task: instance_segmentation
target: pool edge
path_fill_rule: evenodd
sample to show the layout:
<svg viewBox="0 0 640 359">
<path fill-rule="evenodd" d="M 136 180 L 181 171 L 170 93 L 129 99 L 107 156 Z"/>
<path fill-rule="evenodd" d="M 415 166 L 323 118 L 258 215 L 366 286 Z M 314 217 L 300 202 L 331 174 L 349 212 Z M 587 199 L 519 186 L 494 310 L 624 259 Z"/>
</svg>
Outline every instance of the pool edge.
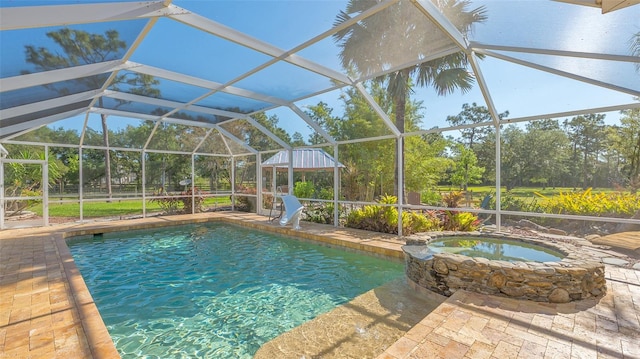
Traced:
<svg viewBox="0 0 640 359">
<path fill-rule="evenodd" d="M 403 259 L 401 245 L 405 243 L 394 236 L 363 231 L 357 236 L 346 237 L 342 229 L 331 226 L 304 222 L 300 231 L 269 222 L 265 216 L 232 212 L 225 213 L 210 213 L 194 215 L 183 215 L 149 218 L 134 220 L 78 224 L 71 227 L 52 229 L 51 233 L 57 248 L 77 312 L 80 316 L 81 325 L 93 358 L 120 358 L 116 348 L 97 307 L 73 258 L 67 245 L 67 240 L 74 237 L 89 235 L 176 226 L 200 223 L 211 223 L 220 222 L 243 226 L 319 243 L 325 245 L 398 260 Z M 349 233 L 354 233 L 350 228 Z"/>
</svg>

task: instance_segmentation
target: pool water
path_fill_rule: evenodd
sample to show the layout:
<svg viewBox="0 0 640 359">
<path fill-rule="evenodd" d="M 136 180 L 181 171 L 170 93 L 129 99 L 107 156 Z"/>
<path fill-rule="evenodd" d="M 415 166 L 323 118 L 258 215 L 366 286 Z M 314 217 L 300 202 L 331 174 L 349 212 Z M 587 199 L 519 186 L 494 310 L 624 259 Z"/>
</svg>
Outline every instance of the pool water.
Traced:
<svg viewBox="0 0 640 359">
<path fill-rule="evenodd" d="M 442 252 L 459 254 L 471 257 L 481 257 L 493 260 L 501 260 L 513 262 L 521 261 L 549 262 L 562 260 L 565 256 L 561 253 L 545 247 L 521 241 L 504 239 L 493 239 L 478 237 L 449 237 L 445 239 L 440 239 L 429 242 L 428 246 L 431 251 L 436 252 Z"/>
<path fill-rule="evenodd" d="M 71 253 L 94 299 L 118 351 L 123 358 L 251 358 L 261 345 L 281 334 L 357 296 L 386 282 L 404 276 L 402 263 L 336 249 L 225 224 L 207 224 L 173 227 L 147 231 L 135 231 L 74 239 L 68 242 Z"/>
</svg>

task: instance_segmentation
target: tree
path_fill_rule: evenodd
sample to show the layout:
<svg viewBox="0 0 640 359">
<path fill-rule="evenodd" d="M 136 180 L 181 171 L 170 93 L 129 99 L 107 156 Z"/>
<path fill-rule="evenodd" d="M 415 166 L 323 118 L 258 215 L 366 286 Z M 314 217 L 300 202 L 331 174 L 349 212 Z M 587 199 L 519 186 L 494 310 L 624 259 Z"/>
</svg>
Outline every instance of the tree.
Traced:
<svg viewBox="0 0 640 359">
<path fill-rule="evenodd" d="M 467 191 L 469 184 L 476 184 L 481 183 L 482 175 L 486 169 L 482 167 L 477 166 L 477 159 L 474 152 L 470 149 L 461 144 L 456 144 L 453 148 L 454 155 L 453 168 L 450 180 L 452 184 L 462 186 L 463 190 Z"/>
<path fill-rule="evenodd" d="M 332 115 L 333 110 L 326 102 L 320 102 L 316 105 L 307 107 L 306 114 L 322 128 L 327 131 L 336 127 L 336 124 L 340 119 Z M 313 145 L 326 143 L 327 141 L 325 138 L 316 132 L 309 126 L 308 127 L 313 131 L 309 137 L 308 142 Z"/>
<path fill-rule="evenodd" d="M 367 18 L 334 34 L 334 38 L 341 48 L 340 58 L 344 69 L 354 70 L 366 75 L 394 63 L 395 54 L 408 52 L 420 56 L 429 57 L 432 43 L 441 37 L 439 29 L 421 14 L 417 8 L 404 2 L 399 2 Z M 451 94 L 458 89 L 465 92 L 472 88 L 474 80 L 473 76 L 467 69 L 468 59 L 462 51 L 438 59 L 425 62 L 390 73 L 376 80 L 384 84 L 394 100 L 395 123 L 401 133 L 405 133 L 405 113 L 408 94 L 411 92 L 414 80 L 418 86 L 433 86 L 439 95 Z M 440 0 L 435 3 L 465 36 L 470 32 L 474 23 L 483 21 L 487 18 L 483 6 L 469 11 L 470 0 Z M 346 9 L 337 15 L 334 25 L 338 26 L 352 19 L 350 14 L 360 13 L 370 8 L 371 4 L 370 0 L 349 0 Z M 394 172 L 396 193 L 404 193 L 404 185 L 397 182 L 398 160 L 393 162 L 396 167 Z M 398 33 L 398 29 L 405 30 Z M 401 166 L 404 171 L 404 162 Z"/>
<path fill-rule="evenodd" d="M 567 169 L 569 142 L 567 136 L 562 130 L 557 120 L 547 119 L 543 119 L 527 123 L 525 127 L 526 131 L 524 134 L 524 147 L 521 155 L 527 160 L 525 173 L 527 184 L 540 184 L 544 189 L 547 185 L 554 186 L 559 185 L 563 177 L 568 174 Z"/>
<path fill-rule="evenodd" d="M 526 167 L 527 161 L 526 153 L 523 153 L 525 148 L 525 134 L 522 129 L 514 125 L 509 125 L 502 131 L 501 142 L 501 171 L 500 176 L 507 189 L 510 190 L 518 185 L 522 183 L 524 171 Z"/>
<path fill-rule="evenodd" d="M 620 120 L 621 124 L 616 128 L 617 132 L 616 140 L 612 142 L 616 152 L 620 154 L 620 169 L 632 191 L 636 191 L 640 186 L 640 109 L 639 108 L 622 111 L 623 115 Z"/>
<path fill-rule="evenodd" d="M 598 156 L 603 147 L 606 133 L 604 130 L 604 121 L 605 115 L 601 114 L 588 114 L 574 117 L 570 120 L 565 120 L 564 125 L 571 142 L 572 148 L 572 161 L 576 166 L 581 162 L 581 169 L 578 170 L 582 173 L 582 188 L 585 189 L 590 186 L 594 186 L 594 170 L 597 166 Z"/>
<path fill-rule="evenodd" d="M 61 48 L 62 52 L 54 51 L 43 47 L 37 48 L 31 45 L 25 45 L 26 61 L 35 65 L 39 71 L 46 71 L 120 59 L 128 47 L 127 43 L 120 39 L 118 31 L 114 30 L 108 30 L 103 34 L 91 34 L 85 31 L 64 28 L 56 31 L 47 32 L 46 36 L 51 39 Z M 160 82 L 150 75 L 134 73 L 116 74 L 110 85 L 112 89 L 117 91 L 126 86 L 130 93 L 147 96 L 159 97 L 160 92 L 156 87 Z M 46 87 L 63 95 L 74 93 L 74 88 L 80 87 L 87 89 L 99 89 L 103 87 L 109 75 L 99 75 L 80 78 L 68 81 L 73 84 L 44 85 Z M 111 158 L 109 148 L 109 134 L 106 114 L 101 114 L 104 148 L 105 146 L 104 167 L 108 197 L 112 199 L 111 176 Z M 98 102 L 99 106 L 103 107 L 103 98 L 99 97 Z M 118 100 L 119 106 L 127 102 Z"/>
<path fill-rule="evenodd" d="M 637 32 L 631 37 L 630 42 L 630 49 L 631 55 L 636 57 L 640 57 L 640 32 Z M 637 62 L 635 63 L 636 71 L 640 73 L 640 63 Z"/>
<path fill-rule="evenodd" d="M 476 127 L 462 128 L 460 130 L 461 136 L 456 141 L 466 146 L 466 148 L 473 151 L 476 158 L 476 166 L 486 168 L 495 168 L 495 130 L 494 126 Z M 453 126 L 458 126 L 492 122 L 492 117 L 488 109 L 484 106 L 478 106 L 475 102 L 470 105 L 466 103 L 462 105 L 462 111 L 457 115 L 447 117 L 447 121 Z M 508 117 L 510 112 L 506 111 L 498 115 L 500 120 Z M 483 176 L 492 175 L 495 179 L 495 170 L 492 174 L 485 170 L 481 172 Z M 465 172 L 469 171 L 468 168 Z"/>
<path fill-rule="evenodd" d="M 485 106 L 478 106 L 475 102 L 470 105 L 466 103 L 462 105 L 462 110 L 458 115 L 452 116 L 448 116 L 446 120 L 453 126 L 458 126 L 483 123 L 492 121 L 492 117 L 488 110 Z M 486 136 L 492 133 L 493 127 L 491 126 L 486 126 L 482 127 L 477 127 L 463 128 L 459 130 L 461 135 L 457 142 L 464 144 L 468 149 L 474 149 L 474 145 L 485 140 Z M 509 112 L 507 111 L 498 115 L 500 120 L 501 120 L 509 116 Z"/>
</svg>

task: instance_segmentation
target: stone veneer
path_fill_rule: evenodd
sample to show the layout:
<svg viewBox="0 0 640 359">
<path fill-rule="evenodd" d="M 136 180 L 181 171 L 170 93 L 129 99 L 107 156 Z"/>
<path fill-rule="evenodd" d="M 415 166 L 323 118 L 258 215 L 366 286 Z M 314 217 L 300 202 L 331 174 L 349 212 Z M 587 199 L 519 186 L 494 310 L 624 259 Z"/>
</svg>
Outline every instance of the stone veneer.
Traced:
<svg viewBox="0 0 640 359">
<path fill-rule="evenodd" d="M 405 255 L 405 268 L 406 274 L 412 285 L 426 288 L 449 297 L 459 289 L 482 293 L 541 302 L 564 303 L 604 295 L 606 291 L 606 285 L 604 273 L 604 264 L 592 259 L 577 246 L 551 239 L 537 239 L 509 234 L 470 232 L 437 232 L 416 234 L 407 238 L 407 243 L 403 248 Z M 446 253 L 437 253 L 429 251 L 426 245 L 431 241 L 451 236 L 463 236 L 513 240 L 527 242 L 558 251 L 567 256 L 558 262 L 512 262 Z"/>
</svg>

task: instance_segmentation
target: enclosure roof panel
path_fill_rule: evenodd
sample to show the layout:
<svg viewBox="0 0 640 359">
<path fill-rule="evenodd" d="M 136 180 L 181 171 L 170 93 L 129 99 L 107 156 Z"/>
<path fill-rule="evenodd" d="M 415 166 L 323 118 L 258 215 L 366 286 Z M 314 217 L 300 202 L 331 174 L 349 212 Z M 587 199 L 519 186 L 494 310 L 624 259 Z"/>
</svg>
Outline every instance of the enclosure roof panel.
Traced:
<svg viewBox="0 0 640 359">
<path fill-rule="evenodd" d="M 43 1 L 17 0 L 0 2 L 0 142 L 23 138 L 23 133 L 76 116 L 81 123 L 88 114 L 148 121 L 199 134 L 200 144 L 190 143 L 184 150 L 214 154 L 235 152 L 230 145 L 250 152 L 291 148 L 292 138 L 309 131 L 329 145 L 373 136 L 391 138 L 404 135 L 394 122 L 393 111 L 373 92 L 372 82 L 386 75 L 404 75 L 433 70 L 447 59 L 458 56 L 471 60 L 467 68 L 474 82 L 473 91 L 481 94 L 488 108 L 495 109 L 494 100 L 508 109 L 511 100 L 500 79 L 483 79 L 483 73 L 501 76 L 493 64 L 504 63 L 550 74 L 622 94 L 621 101 L 610 106 L 630 104 L 629 98 L 640 97 L 640 7 L 635 0 L 605 1 L 568 0 L 562 1 L 479 0 L 461 1 L 400 0 L 218 1 L 172 0 L 142 1 L 72 0 Z M 332 98 L 328 105 L 338 113 L 345 93 L 359 94 L 374 117 L 363 124 L 375 127 L 375 131 L 354 130 L 351 138 L 333 138 L 325 124 L 308 112 L 318 99 Z M 263 115 L 287 114 L 278 125 L 271 126 Z M 415 86 L 432 87 L 428 78 Z M 145 149 L 145 143 L 136 145 L 126 142 L 126 146 Z M 220 137 L 228 142 L 212 144 Z M 555 86 L 544 82 L 535 86 Z M 202 134 L 193 128 L 206 128 Z M 585 96 L 576 92 L 566 96 Z"/>
</svg>

